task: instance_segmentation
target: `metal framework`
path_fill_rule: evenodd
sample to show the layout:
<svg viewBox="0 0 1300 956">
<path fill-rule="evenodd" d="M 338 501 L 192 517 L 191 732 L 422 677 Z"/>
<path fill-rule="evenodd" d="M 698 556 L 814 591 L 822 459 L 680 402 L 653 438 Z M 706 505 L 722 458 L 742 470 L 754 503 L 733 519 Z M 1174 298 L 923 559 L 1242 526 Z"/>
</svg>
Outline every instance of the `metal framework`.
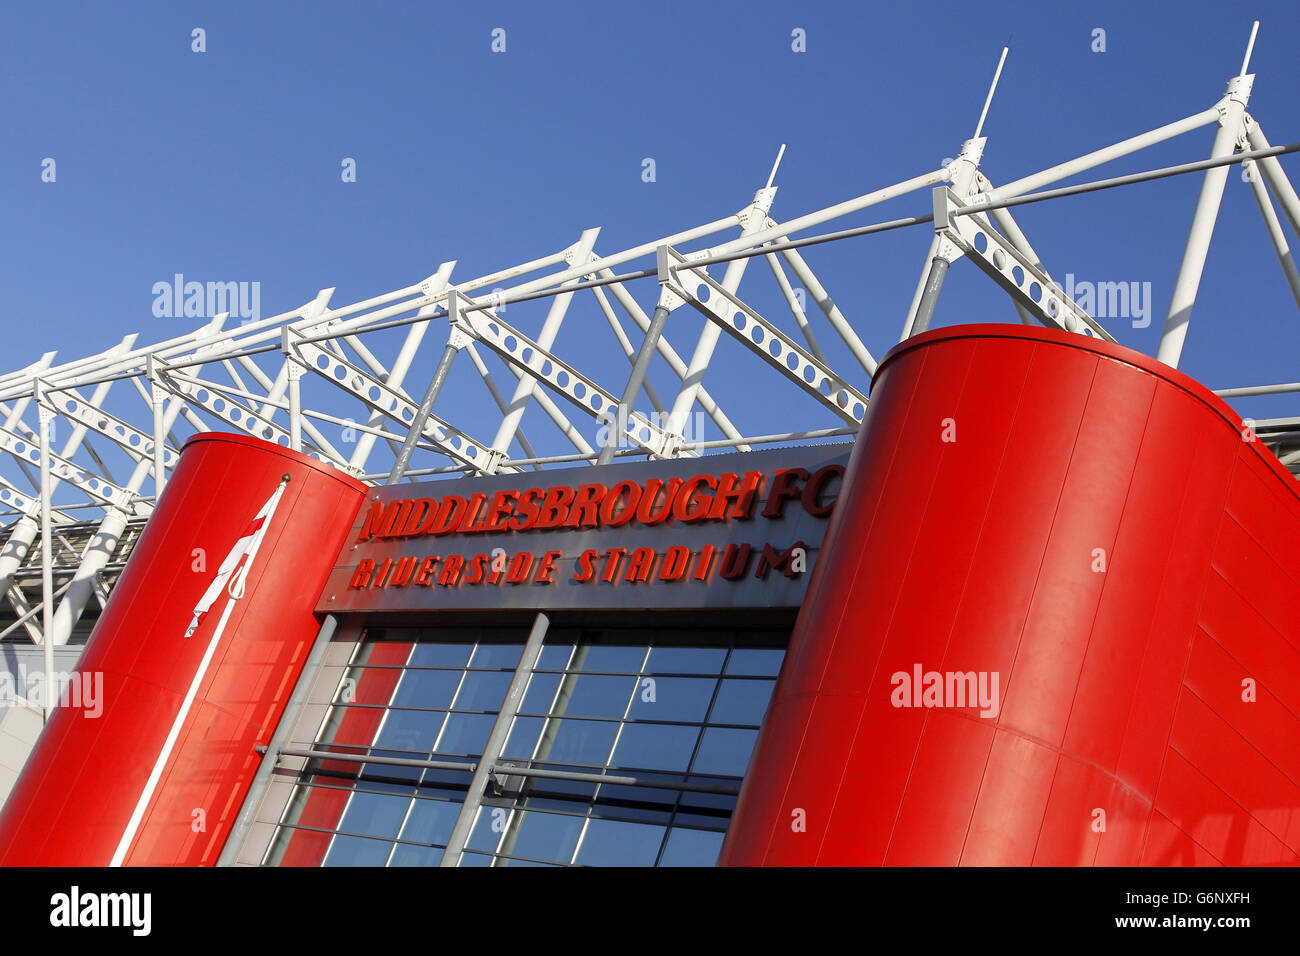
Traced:
<svg viewBox="0 0 1300 956">
<path fill-rule="evenodd" d="M 854 435 L 863 419 L 877 359 L 896 340 L 877 316 L 845 315 L 802 252 L 822 244 L 909 227 L 929 228 L 930 244 L 898 341 L 929 327 L 950 264 L 966 257 L 1008 294 L 1016 319 L 1115 341 L 1053 278 L 1012 215 L 1014 206 L 1181 174 L 1204 175 L 1156 357 L 1177 367 L 1229 170 L 1242 164 L 1289 287 L 1300 306 L 1300 279 L 1287 237 L 1300 238 L 1300 201 L 1278 158 L 1300 146 L 1273 147 L 1248 109 L 1254 30 L 1241 68 L 1217 103 L 1182 119 L 998 186 L 982 172 L 983 126 L 997 83 L 996 74 L 974 134 L 950 164 L 783 222 L 772 215 L 780 154 L 765 185 L 735 214 L 619 251 L 598 249 L 599 229 L 587 229 L 567 248 L 486 275 L 461 279 L 447 261 L 420 282 L 351 304 L 334 306 L 327 288 L 299 308 L 232 328 L 222 313 L 188 333 L 142 346 L 134 333 L 100 354 L 56 364 L 54 352 L 0 378 L 0 518 L 8 528 L 0 555 L 0 586 L 11 612 L 0 620 L 0 640 L 61 645 L 83 637 L 149 515 L 187 434 L 207 430 L 237 431 L 297 449 L 373 483 L 395 482 L 433 475 L 481 475 L 610 461 L 620 456 L 672 457 Z M 1217 125 L 1209 159 L 1050 191 L 1046 187 L 1191 131 Z M 1300 416 L 1252 422 L 1253 434 L 1294 471 L 1300 471 Z M 854 227 L 845 221 L 883 203 L 925 189 L 924 214 Z M 1300 392 L 1295 382 L 1220 390 L 1224 398 Z M 775 409 L 800 425 L 773 432 L 767 423 Z"/>
</svg>

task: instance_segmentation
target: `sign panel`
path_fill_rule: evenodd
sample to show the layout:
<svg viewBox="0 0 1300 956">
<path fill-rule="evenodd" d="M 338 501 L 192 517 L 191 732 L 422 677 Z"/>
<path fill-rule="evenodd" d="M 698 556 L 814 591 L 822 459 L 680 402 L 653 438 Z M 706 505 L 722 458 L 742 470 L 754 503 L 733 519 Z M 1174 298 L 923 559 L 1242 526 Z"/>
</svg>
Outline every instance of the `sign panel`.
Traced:
<svg viewBox="0 0 1300 956">
<path fill-rule="evenodd" d="M 732 607 L 792 607 L 800 604 L 839 491 L 851 447 L 843 444 L 776 449 L 681 459 L 402 484 L 374 490 L 363 505 L 319 602 L 320 612 L 516 609 L 578 609 Z"/>
</svg>

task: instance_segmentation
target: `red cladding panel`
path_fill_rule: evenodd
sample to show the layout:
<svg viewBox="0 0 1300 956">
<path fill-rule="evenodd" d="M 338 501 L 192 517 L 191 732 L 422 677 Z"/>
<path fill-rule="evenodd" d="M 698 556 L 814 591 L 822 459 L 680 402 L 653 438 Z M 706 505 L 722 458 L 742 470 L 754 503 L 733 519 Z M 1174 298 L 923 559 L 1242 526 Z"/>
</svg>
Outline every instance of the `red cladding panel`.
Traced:
<svg viewBox="0 0 1300 956">
<path fill-rule="evenodd" d="M 103 708 L 61 706 L 42 734 L 0 816 L 0 865 L 106 865 L 112 859 L 208 646 L 228 597 L 223 593 L 191 638 L 184 637 L 193 609 L 226 556 L 287 473 L 290 480 L 248 576 L 244 598 L 237 602 L 124 861 L 129 865 L 213 865 L 260 761 L 254 747 L 268 742 L 321 623 L 312 612 L 367 486 L 316 460 L 260 440 L 206 432 L 191 438 L 96 627 L 77 668 L 82 680 L 103 681 Z"/>
<path fill-rule="evenodd" d="M 877 370 L 868 412 L 720 858 L 723 865 L 1191 865 L 1295 863 L 1300 859 L 1300 584 L 1300 486 L 1266 449 L 1242 435 L 1240 417 L 1196 381 L 1131 350 L 1079 335 L 1009 326 L 967 326 L 923 333 L 894 349 Z"/>
</svg>

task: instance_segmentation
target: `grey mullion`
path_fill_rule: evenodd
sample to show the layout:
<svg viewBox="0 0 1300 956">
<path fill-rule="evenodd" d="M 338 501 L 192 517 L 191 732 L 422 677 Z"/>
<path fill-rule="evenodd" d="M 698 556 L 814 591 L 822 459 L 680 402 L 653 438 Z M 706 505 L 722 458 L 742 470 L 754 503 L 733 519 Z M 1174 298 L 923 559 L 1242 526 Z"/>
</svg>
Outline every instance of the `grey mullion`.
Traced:
<svg viewBox="0 0 1300 956">
<path fill-rule="evenodd" d="M 383 715 L 376 728 L 368 749 L 367 756 L 373 755 L 374 749 L 386 749 L 376 747 L 377 741 L 383 731 L 393 707 L 393 703 L 406 677 L 407 668 L 404 663 L 401 669 L 401 673 L 390 692 L 387 705 L 383 706 Z M 344 818 L 356 794 L 355 785 L 340 816 L 340 821 Z M 408 664 L 417 646 L 416 642 L 411 642 L 405 663 Z M 410 812 L 414 795 L 408 798 L 408 805 L 402 821 L 402 826 Z M 322 864 L 327 857 L 337 837 L 337 832 L 336 836 L 331 838 L 330 844 L 322 858 Z M 394 849 L 390 845 L 389 853 L 385 860 L 386 867 Z M 358 771 L 358 779 L 364 773 L 363 769 Z M 401 824 L 397 830 L 400 834 Z"/>
<path fill-rule="evenodd" d="M 345 671 L 340 683 L 349 676 L 350 672 L 357 666 L 355 662 L 362 649 L 367 646 L 363 635 L 353 654 L 351 666 Z M 372 749 L 387 720 L 387 709 L 376 728 L 367 749 Z M 355 796 L 356 790 L 352 787 L 339 817 L 340 821 L 345 817 Z M 321 858 L 322 864 L 328 857 L 336 840 L 339 831 L 335 830 L 332 834 L 324 852 Z M 390 692 L 389 705 L 401 684 L 400 678 Z M 334 712 L 334 707 L 348 706 L 344 704 L 332 704 L 331 708 L 326 717 L 326 724 Z M 408 652 L 408 662 L 415 646 L 413 642 Z M 318 736 L 325 730 L 324 725 L 318 732 Z M 369 644 L 373 648 L 375 641 Z M 337 696 L 337 688 L 334 695 Z"/>
<path fill-rule="evenodd" d="M 529 857 L 495 852 L 488 855 L 495 859 L 503 859 L 513 861 L 537 863 L 552 866 L 564 866 L 571 865 L 561 861 L 550 859 L 545 859 L 538 857 Z M 483 854 L 483 851 L 476 851 L 468 850 L 465 852 L 475 852 Z"/>
<path fill-rule="evenodd" d="M 713 728 L 755 730 L 761 729 L 761 725 L 729 723 L 709 723 L 705 721 L 675 720 L 664 719 L 634 718 L 627 717 L 620 722 L 630 724 L 697 727 L 708 727 Z M 578 721 L 613 722 L 619 718 L 607 717 L 596 717 L 584 715 L 565 715 L 563 719 Z M 552 715 L 535 712 L 521 712 L 516 716 L 536 718 L 545 718 Z M 459 711 L 464 714 L 470 711 Z"/>
<path fill-rule="evenodd" d="M 734 639 L 727 649 L 715 680 L 710 702 L 696 738 L 684 777 L 689 777 L 699 750 L 706 728 L 710 726 L 709 719 L 712 714 L 726 669 L 734 649 Z M 659 866 L 679 810 L 684 792 L 678 790 L 654 865 Z"/>
<path fill-rule="evenodd" d="M 608 675 L 612 676 L 631 676 L 635 679 L 620 720 L 604 764 L 604 769 L 609 769 L 618 746 L 631 709 L 641 685 L 641 675 L 643 674 L 651 652 L 652 645 L 647 643 L 640 667 L 634 675 Z M 579 837 L 567 865 L 575 865 L 577 856 L 588 831 L 596 803 L 600 799 L 602 784 L 596 784 L 592 796 L 585 809 L 585 820 Z"/>
</svg>

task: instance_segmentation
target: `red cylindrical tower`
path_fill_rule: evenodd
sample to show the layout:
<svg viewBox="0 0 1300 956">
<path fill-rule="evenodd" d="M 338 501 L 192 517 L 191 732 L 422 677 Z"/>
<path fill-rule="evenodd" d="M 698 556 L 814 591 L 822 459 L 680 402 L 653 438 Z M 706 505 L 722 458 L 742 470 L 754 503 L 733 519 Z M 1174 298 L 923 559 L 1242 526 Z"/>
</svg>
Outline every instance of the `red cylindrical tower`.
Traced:
<svg viewBox="0 0 1300 956">
<path fill-rule="evenodd" d="M 869 409 L 722 852 L 726 865 L 1295 863 L 1300 849 L 1300 708 L 1300 486 L 1225 404 L 1194 380 L 1131 350 L 1075 334 L 1007 326 L 966 326 L 927 332 L 893 349 L 876 374 Z"/>
<path fill-rule="evenodd" d="M 213 865 L 257 769 L 256 746 L 269 740 L 320 625 L 313 608 L 367 488 L 363 483 L 314 459 L 267 442 L 230 434 L 202 433 L 186 442 L 174 473 L 123 572 L 81 658 L 66 705 L 56 709 L 0 815 L 0 865 L 109 865 L 139 804 L 144 808 L 122 860 L 129 865 Z M 290 478 L 248 574 L 244 597 L 237 601 L 148 801 L 141 800 L 230 596 L 223 592 L 192 637 L 185 637 L 195 605 L 285 474 Z"/>
</svg>

